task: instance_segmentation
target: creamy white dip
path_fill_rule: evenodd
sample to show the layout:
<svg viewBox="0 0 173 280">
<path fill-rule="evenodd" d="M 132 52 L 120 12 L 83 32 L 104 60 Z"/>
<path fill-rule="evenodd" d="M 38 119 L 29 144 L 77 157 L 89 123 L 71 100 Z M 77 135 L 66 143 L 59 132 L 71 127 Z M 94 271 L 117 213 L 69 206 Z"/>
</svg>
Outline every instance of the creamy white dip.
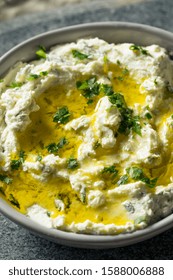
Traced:
<svg viewBox="0 0 173 280">
<path fill-rule="evenodd" d="M 173 65 L 166 50 L 157 45 L 142 47 L 130 43 L 118 44 L 110 44 L 98 38 L 82 39 L 76 42 L 54 47 L 50 51 L 46 51 L 42 48 L 36 52 L 40 59 L 28 63 L 20 62 L 15 65 L 0 82 L 0 112 L 0 140 L 1 144 L 0 153 L 1 166 L 0 177 L 0 190 L 3 196 L 15 207 L 33 220 L 49 228 L 55 228 L 67 231 L 92 234 L 114 234 L 129 232 L 144 228 L 170 214 L 173 208 L 173 175 L 172 171 L 173 109 Z"/>
</svg>

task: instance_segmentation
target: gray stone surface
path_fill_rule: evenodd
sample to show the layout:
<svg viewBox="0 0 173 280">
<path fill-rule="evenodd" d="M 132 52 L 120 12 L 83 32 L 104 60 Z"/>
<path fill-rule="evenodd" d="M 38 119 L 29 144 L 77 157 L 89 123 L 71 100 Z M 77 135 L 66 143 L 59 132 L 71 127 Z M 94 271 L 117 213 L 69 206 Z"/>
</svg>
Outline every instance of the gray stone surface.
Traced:
<svg viewBox="0 0 173 280">
<path fill-rule="evenodd" d="M 172 14 L 173 8 L 173 1 L 169 0 L 129 1 L 134 3 L 124 5 L 125 0 L 121 6 L 121 1 L 113 1 L 107 0 L 105 4 L 104 1 L 92 1 L 91 5 L 82 4 L 78 4 L 43 13 L 38 13 L 22 16 L 10 21 L 0 22 L 0 56 L 9 49 L 25 39 L 43 32 L 65 26 L 88 22 L 105 21 L 123 21 L 136 22 L 156 26 L 173 32 L 173 18 Z M 62 246 L 33 235 L 24 229 L 16 225 L 12 222 L 0 215 L 0 259 L 43 259 L 57 260 L 60 259 L 68 260 L 87 259 L 150 259 L 173 259 L 173 230 L 170 230 L 156 237 L 144 242 L 130 246 L 122 248 L 103 250 L 99 250 L 79 249 Z"/>
</svg>

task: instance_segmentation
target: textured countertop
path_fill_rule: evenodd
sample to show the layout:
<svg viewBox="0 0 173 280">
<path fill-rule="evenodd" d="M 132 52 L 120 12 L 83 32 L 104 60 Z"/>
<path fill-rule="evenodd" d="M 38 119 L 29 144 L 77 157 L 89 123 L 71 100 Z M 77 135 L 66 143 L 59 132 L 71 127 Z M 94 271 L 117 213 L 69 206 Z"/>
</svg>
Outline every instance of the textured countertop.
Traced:
<svg viewBox="0 0 173 280">
<path fill-rule="evenodd" d="M 50 9 L 47 12 L 38 10 L 29 14 L 25 13 L 17 17 L 6 20 L 0 21 L 0 56 L 2 54 L 20 42 L 34 35 L 50 30 L 65 26 L 88 22 L 105 21 L 123 21 L 136 22 L 150 25 L 173 31 L 173 18 L 172 14 L 173 8 L 173 0 L 128 0 L 118 0 L 96 1 L 92 1 L 82 1 L 80 4 L 79 1 L 67 6 L 62 6 L 58 8 Z M 62 259 L 66 260 L 89 259 L 160 259 L 173 259 L 173 230 L 170 230 L 158 236 L 151 239 L 132 246 L 113 249 L 103 250 L 76 249 L 56 244 L 33 235 L 27 231 L 0 215 L 0 259 L 46 259 L 55 260 Z"/>
</svg>

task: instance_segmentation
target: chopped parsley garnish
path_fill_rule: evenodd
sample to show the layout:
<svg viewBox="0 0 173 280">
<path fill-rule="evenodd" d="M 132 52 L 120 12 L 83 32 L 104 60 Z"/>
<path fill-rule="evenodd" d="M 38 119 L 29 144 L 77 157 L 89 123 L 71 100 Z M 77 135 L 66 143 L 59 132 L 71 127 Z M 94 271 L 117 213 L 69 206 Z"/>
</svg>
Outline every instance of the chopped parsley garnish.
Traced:
<svg viewBox="0 0 173 280">
<path fill-rule="evenodd" d="M 103 58 L 104 63 L 107 63 L 108 62 L 108 58 L 106 54 Z"/>
<path fill-rule="evenodd" d="M 157 78 L 154 79 L 154 84 L 157 85 L 158 85 Z"/>
<path fill-rule="evenodd" d="M 117 63 L 120 67 L 121 63 L 119 60 L 118 61 L 117 59 Z"/>
<path fill-rule="evenodd" d="M 11 88 L 18 88 L 22 86 L 23 84 L 24 83 L 17 82 L 13 82 L 8 86 Z"/>
<path fill-rule="evenodd" d="M 14 170 L 18 170 L 23 163 L 24 163 L 25 159 L 25 152 L 24 151 L 20 151 L 19 155 L 19 159 L 17 160 L 12 160 L 11 163 L 11 169 Z"/>
<path fill-rule="evenodd" d="M 88 105 L 93 103 L 94 102 L 93 99 L 88 99 L 87 103 Z"/>
<path fill-rule="evenodd" d="M 0 83 L 1 83 L 5 80 L 2 79 L 0 79 Z"/>
<path fill-rule="evenodd" d="M 71 157 L 71 159 L 70 157 L 67 161 L 67 168 L 70 169 L 74 169 L 78 168 L 79 164 L 76 158 Z"/>
<path fill-rule="evenodd" d="M 140 53 L 144 55 L 150 55 L 148 51 L 142 47 L 138 45 L 137 45 L 134 44 L 130 46 L 130 50 L 134 51 L 136 53 Z"/>
<path fill-rule="evenodd" d="M 40 76 L 47 76 L 48 75 L 48 71 L 41 71 L 40 74 Z"/>
<path fill-rule="evenodd" d="M 126 68 L 125 67 L 122 71 L 123 75 L 127 75 L 129 72 L 130 71 Z"/>
<path fill-rule="evenodd" d="M 146 118 L 150 120 L 151 118 L 152 120 L 152 116 L 148 111 L 145 115 Z"/>
<path fill-rule="evenodd" d="M 9 199 L 10 202 L 15 206 L 20 209 L 20 205 L 16 198 L 12 195 L 14 194 L 10 194 Z"/>
<path fill-rule="evenodd" d="M 65 205 L 65 209 L 66 211 L 70 208 L 71 202 L 70 198 L 69 198 L 68 194 L 64 193 L 59 193 L 57 196 L 58 199 L 62 200 Z M 59 209 L 57 210 L 62 210 L 58 207 Z"/>
<path fill-rule="evenodd" d="M 32 72 L 28 78 L 29 81 L 35 80 L 41 77 L 47 76 L 48 74 L 48 72 L 46 71 L 41 71 L 43 72 L 40 72 L 39 76 L 38 74 L 34 74 Z"/>
<path fill-rule="evenodd" d="M 126 171 L 132 179 L 137 180 L 139 180 L 144 177 L 143 170 L 141 168 L 135 167 L 129 167 L 131 168 L 127 168 Z"/>
<path fill-rule="evenodd" d="M 126 171 L 127 173 L 133 180 L 138 181 L 138 180 L 143 182 L 146 183 L 147 186 L 151 188 L 155 187 L 157 180 L 157 178 L 151 179 L 146 176 L 141 168 L 135 167 L 129 167 L 131 168 L 127 168 Z"/>
<path fill-rule="evenodd" d="M 19 153 L 19 156 L 22 163 L 24 163 L 25 159 L 25 153 L 22 149 Z"/>
<path fill-rule="evenodd" d="M 116 79 L 120 81 L 124 81 L 125 77 L 129 72 L 130 71 L 126 68 L 125 68 L 123 69 L 122 70 L 122 75 L 120 76 L 115 76 L 114 79 Z"/>
<path fill-rule="evenodd" d="M 124 77 L 120 76 L 116 76 L 118 77 L 114 77 L 120 81 L 123 81 L 124 79 Z"/>
<path fill-rule="evenodd" d="M 146 177 L 145 177 L 140 180 L 145 183 L 146 183 L 147 186 L 151 188 L 155 187 L 155 186 L 157 182 L 158 178 L 150 179 Z"/>
<path fill-rule="evenodd" d="M 122 130 L 123 127 L 122 133 L 123 132 L 128 131 L 131 127 L 132 131 L 133 131 L 137 134 L 141 136 L 142 135 L 141 132 L 141 126 L 139 122 L 139 116 L 134 116 L 132 115 L 133 111 L 131 112 L 132 111 L 127 112 L 127 114 L 124 114 L 125 126 L 122 120 L 120 125 Z M 118 131 L 120 132 L 120 126 Z M 130 112 L 130 114 L 128 113 Z"/>
<path fill-rule="evenodd" d="M 37 155 L 36 160 L 37 161 L 41 162 L 40 161 L 42 160 L 42 156 L 41 155 Z"/>
<path fill-rule="evenodd" d="M 79 52 L 81 51 L 76 50 L 72 50 L 73 57 L 76 58 L 80 59 L 81 60 L 87 59 L 89 56 L 89 55 Z"/>
<path fill-rule="evenodd" d="M 68 142 L 66 138 L 64 137 L 63 136 L 57 144 L 56 143 L 52 143 L 47 146 L 46 147 L 49 153 L 56 153 L 60 150 L 59 149 L 63 148 L 64 145 L 68 144 Z"/>
<path fill-rule="evenodd" d="M 11 169 L 14 170 L 18 170 L 21 165 L 21 163 L 20 159 L 18 160 L 12 160 L 11 163 Z"/>
<path fill-rule="evenodd" d="M 7 185 L 12 183 L 12 179 L 4 175 L 1 175 L 0 173 L 0 181 L 1 181 L 6 184 L 7 184 Z"/>
<path fill-rule="evenodd" d="M 51 217 L 51 212 L 50 211 L 46 211 L 48 212 L 46 213 L 48 217 Z"/>
<path fill-rule="evenodd" d="M 36 52 L 36 54 L 39 59 L 44 58 L 45 59 L 47 55 L 46 54 L 46 48 L 43 46 L 39 46 L 39 48 Z"/>
<path fill-rule="evenodd" d="M 101 90 L 103 90 L 104 94 L 108 96 L 109 96 L 113 95 L 114 91 L 113 92 L 113 87 L 107 84 L 102 84 L 101 86 Z"/>
<path fill-rule="evenodd" d="M 112 166 L 104 167 L 103 171 L 102 169 L 102 174 L 106 174 L 110 175 L 110 177 L 112 180 L 115 179 L 116 175 L 117 177 L 118 171 L 113 164 Z"/>
<path fill-rule="evenodd" d="M 83 96 L 88 99 L 90 99 L 94 97 L 95 96 L 99 95 L 100 91 L 100 85 L 97 83 L 96 78 L 97 77 L 93 77 L 89 79 L 84 81 L 77 81 L 76 84 L 77 89 L 82 91 Z"/>
<path fill-rule="evenodd" d="M 30 74 L 29 78 L 27 79 L 31 81 L 34 80 L 38 79 L 40 76 L 37 74 Z"/>
<path fill-rule="evenodd" d="M 122 185 L 126 184 L 129 178 L 127 174 L 123 175 L 122 175 L 119 180 L 118 179 L 117 185 Z"/>
<path fill-rule="evenodd" d="M 105 84 L 102 84 L 101 86 L 101 90 L 109 97 L 109 101 L 118 108 L 121 114 L 121 122 L 119 127 L 118 132 L 123 134 L 127 134 L 130 132 L 130 128 L 131 129 L 137 134 L 141 136 L 141 126 L 139 120 L 140 120 L 139 116 L 134 116 L 133 114 L 133 110 L 129 108 L 128 108 L 123 95 L 122 94 L 118 92 L 114 92 L 113 87 L 109 85 Z"/>
<path fill-rule="evenodd" d="M 98 142 L 100 141 L 96 141 L 93 148 L 95 149 L 93 150 L 95 150 L 102 145 Z"/>
<path fill-rule="evenodd" d="M 71 113 L 69 111 L 67 106 L 62 106 L 64 107 L 59 108 L 57 112 L 55 114 L 53 118 L 53 122 L 64 124 L 68 122 L 71 115 Z"/>
<path fill-rule="evenodd" d="M 114 106 L 115 104 L 117 108 L 122 109 L 127 109 L 127 107 L 124 97 L 121 93 L 117 92 L 115 93 L 114 91 L 113 94 L 109 96 L 109 100 Z"/>
<path fill-rule="evenodd" d="M 119 127 L 118 132 L 124 134 L 128 134 L 131 128 L 136 134 L 137 134 L 141 136 L 141 126 L 139 122 L 139 116 L 133 116 L 133 110 L 127 107 L 124 97 L 122 94 L 117 92 L 118 93 L 113 93 L 113 94 L 109 96 L 109 101 L 118 108 L 121 114 L 121 122 Z"/>
</svg>

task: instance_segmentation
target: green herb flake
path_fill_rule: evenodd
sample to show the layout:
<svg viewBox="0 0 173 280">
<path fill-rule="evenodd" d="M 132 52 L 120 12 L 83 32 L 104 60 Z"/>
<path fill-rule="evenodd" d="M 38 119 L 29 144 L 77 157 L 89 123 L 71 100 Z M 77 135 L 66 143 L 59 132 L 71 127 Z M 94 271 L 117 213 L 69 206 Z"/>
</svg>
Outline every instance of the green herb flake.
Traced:
<svg viewBox="0 0 173 280">
<path fill-rule="evenodd" d="M 67 162 L 67 168 L 70 169 L 74 169 L 78 168 L 79 164 L 76 158 L 72 158 L 72 157 L 68 159 Z"/>
<path fill-rule="evenodd" d="M 98 142 L 100 141 L 96 141 L 93 148 L 95 149 L 93 150 L 95 150 L 102 145 Z"/>
<path fill-rule="evenodd" d="M 121 63 L 120 60 L 117 60 L 116 64 L 117 62 L 117 66 L 118 64 L 120 67 Z"/>
<path fill-rule="evenodd" d="M 129 176 L 136 181 L 139 181 L 137 180 L 144 182 L 147 186 L 151 188 L 155 187 L 155 186 L 157 182 L 158 178 L 151 179 L 146 176 L 141 168 L 135 167 L 129 167 L 131 168 L 127 168 L 126 171 Z"/>
<path fill-rule="evenodd" d="M 23 84 L 24 83 L 17 82 L 13 82 L 8 86 L 11 88 L 20 88 Z"/>
<path fill-rule="evenodd" d="M 47 76 L 48 75 L 48 71 L 41 71 L 40 74 L 40 76 Z"/>
<path fill-rule="evenodd" d="M 104 167 L 102 171 L 102 174 L 106 174 L 110 175 L 111 179 L 113 179 L 117 176 L 118 172 L 118 171 L 113 164 L 112 166 Z"/>
<path fill-rule="evenodd" d="M 65 210 L 68 210 L 69 209 L 71 204 L 71 200 L 70 199 L 66 193 L 59 193 L 57 196 L 58 199 L 62 200 L 65 205 Z M 60 210 L 60 208 L 57 209 Z"/>
<path fill-rule="evenodd" d="M 39 78 L 40 76 L 37 74 L 30 74 L 30 76 L 28 78 L 29 81 L 35 80 Z"/>
<path fill-rule="evenodd" d="M 125 67 L 122 71 L 122 74 L 125 75 L 129 74 L 129 70 L 126 68 Z"/>
<path fill-rule="evenodd" d="M 56 153 L 60 150 L 59 149 L 63 148 L 64 145 L 68 144 L 68 142 L 66 138 L 64 137 L 63 136 L 57 144 L 56 143 L 52 143 L 47 146 L 46 147 L 49 153 Z"/>
<path fill-rule="evenodd" d="M 106 54 L 103 58 L 103 60 L 105 64 L 108 63 L 108 58 Z"/>
<path fill-rule="evenodd" d="M 57 153 L 59 149 L 60 148 L 58 148 L 56 143 L 52 143 L 46 146 L 46 147 L 49 153 Z"/>
<path fill-rule="evenodd" d="M 72 53 L 74 58 L 78 58 L 79 60 L 83 60 L 88 58 L 89 56 L 89 55 L 79 52 L 81 51 L 76 50 L 72 50 Z"/>
<path fill-rule="evenodd" d="M 123 185 L 127 183 L 129 178 L 130 177 L 126 174 L 124 175 L 122 175 L 118 181 L 117 183 L 118 187 L 119 185 Z"/>
<path fill-rule="evenodd" d="M 87 104 L 89 105 L 93 103 L 94 102 L 93 99 L 88 99 Z"/>
<path fill-rule="evenodd" d="M 142 47 L 138 45 L 134 45 L 136 44 L 130 46 L 130 50 L 134 51 L 136 53 L 140 53 L 144 55 L 150 55 L 148 51 Z"/>
<path fill-rule="evenodd" d="M 65 206 L 66 212 L 69 208 L 70 210 L 71 203 L 72 203 L 69 197 L 67 195 L 66 198 L 64 202 L 65 204 Z"/>
<path fill-rule="evenodd" d="M 115 93 L 114 91 L 113 94 L 109 96 L 109 100 L 114 106 L 115 104 L 117 108 L 122 108 L 120 109 L 126 108 L 127 108 L 127 107 L 124 97 L 121 93 L 117 92 Z"/>
<path fill-rule="evenodd" d="M 57 112 L 55 114 L 53 118 L 53 122 L 64 124 L 66 124 L 68 122 L 71 115 L 71 113 L 69 111 L 67 106 L 62 106 L 64 107 L 59 108 Z"/>
<path fill-rule="evenodd" d="M 40 161 L 42 160 L 42 156 L 41 155 L 37 155 L 36 160 L 37 161 L 41 162 Z"/>
<path fill-rule="evenodd" d="M 114 77 L 120 81 L 123 81 L 124 79 L 124 77 L 120 76 L 116 76 L 118 77 Z"/>
<path fill-rule="evenodd" d="M 46 211 L 48 212 L 46 213 L 48 217 L 51 217 L 51 212 L 50 211 Z"/>
<path fill-rule="evenodd" d="M 152 120 L 152 116 L 148 111 L 145 115 L 146 118 L 150 120 L 151 118 Z"/>
<path fill-rule="evenodd" d="M 20 151 L 19 154 L 19 159 L 17 160 L 12 160 L 11 163 L 11 169 L 14 170 L 18 170 L 24 162 L 25 160 L 25 152 L 24 151 Z"/>
<path fill-rule="evenodd" d="M 158 178 L 150 179 L 146 177 L 145 177 L 140 180 L 145 183 L 146 183 L 147 186 L 151 188 L 154 188 L 156 185 Z"/>
<path fill-rule="evenodd" d="M 142 136 L 141 131 L 141 126 L 139 122 L 139 116 L 131 116 L 130 121 L 129 123 L 132 128 L 132 132 L 133 131 L 140 136 Z"/>
<path fill-rule="evenodd" d="M 113 95 L 114 92 L 113 87 L 107 84 L 102 84 L 101 87 L 102 92 L 103 91 L 105 95 L 109 96 Z"/>
<path fill-rule="evenodd" d="M 6 184 L 8 185 L 12 183 L 12 179 L 7 176 L 3 175 L 0 174 L 0 181 L 1 181 Z"/>
<path fill-rule="evenodd" d="M 124 97 L 121 93 L 117 92 L 114 92 L 113 94 L 109 96 L 109 101 L 118 108 L 121 114 L 121 122 L 119 127 L 118 132 L 122 134 L 127 134 L 130 132 L 130 128 L 131 129 L 137 134 L 141 136 L 141 126 L 139 120 L 140 120 L 139 116 L 133 116 L 133 110 L 127 107 Z"/>
<path fill-rule="evenodd" d="M 124 97 L 121 93 L 117 92 L 113 92 L 109 97 L 109 101 L 118 108 L 121 114 L 121 122 L 119 127 L 118 132 L 123 134 L 127 134 L 130 132 L 130 128 L 131 129 L 137 134 L 141 136 L 141 126 L 139 120 L 140 120 L 139 116 L 133 116 L 133 110 L 127 107 Z"/>
<path fill-rule="evenodd" d="M 93 77 L 89 79 L 84 81 L 77 81 L 76 84 L 77 89 L 82 91 L 83 96 L 87 99 L 90 99 L 94 97 L 95 96 L 99 95 L 100 91 L 100 85 L 97 83 L 96 78 L 97 77 Z"/>
<path fill-rule="evenodd" d="M 38 74 L 33 74 L 32 72 L 28 78 L 29 81 L 37 80 L 39 78 L 44 77 L 48 75 L 48 71 L 42 71 Z"/>
<path fill-rule="evenodd" d="M 19 157 L 22 163 L 24 163 L 25 159 L 25 153 L 22 149 L 19 153 Z"/>
<path fill-rule="evenodd" d="M 4 82 L 4 79 L 0 79 L 0 83 Z"/>
<path fill-rule="evenodd" d="M 157 78 L 154 79 L 154 84 L 157 85 L 158 85 Z"/>
<path fill-rule="evenodd" d="M 12 160 L 11 163 L 11 169 L 14 170 L 18 170 L 21 165 L 21 163 L 20 159 L 18 160 Z"/>
<path fill-rule="evenodd" d="M 46 50 L 44 46 L 39 46 L 39 48 L 36 52 L 36 54 L 39 59 L 43 58 L 46 59 L 47 55 L 46 54 Z"/>
<path fill-rule="evenodd" d="M 62 149 L 64 145 L 68 144 L 68 140 L 64 137 L 62 137 L 59 142 L 58 144 L 59 150 L 61 147 Z"/>
<path fill-rule="evenodd" d="M 131 168 L 127 168 L 126 171 L 129 176 L 133 179 L 135 180 L 139 180 L 144 177 L 143 170 L 141 168 L 135 167 L 129 167 Z"/>
<path fill-rule="evenodd" d="M 10 202 L 15 206 L 20 209 L 20 205 L 16 198 L 12 195 L 14 194 L 10 194 L 9 199 Z"/>
<path fill-rule="evenodd" d="M 121 122 L 119 128 L 118 127 L 118 132 L 122 134 L 129 134 L 130 130 L 130 129 L 140 136 L 142 135 L 141 132 L 141 126 L 139 122 L 139 120 L 137 116 L 133 116 L 131 110 L 125 109 L 127 110 L 123 110 L 123 112 L 121 114 L 121 119 L 122 117 Z"/>
</svg>

